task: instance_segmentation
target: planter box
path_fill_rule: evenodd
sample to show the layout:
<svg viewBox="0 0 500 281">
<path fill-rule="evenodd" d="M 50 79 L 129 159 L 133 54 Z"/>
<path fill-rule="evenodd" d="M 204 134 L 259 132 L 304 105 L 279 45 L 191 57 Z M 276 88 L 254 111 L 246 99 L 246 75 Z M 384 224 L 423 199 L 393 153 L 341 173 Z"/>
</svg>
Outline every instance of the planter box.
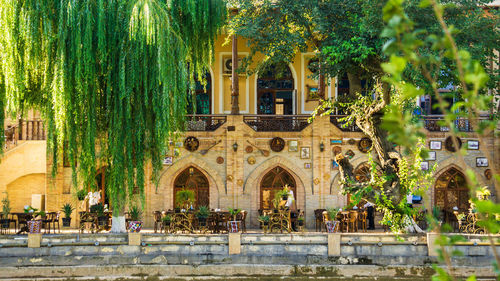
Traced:
<svg viewBox="0 0 500 281">
<path fill-rule="evenodd" d="M 325 224 L 326 224 L 327 232 L 330 233 L 335 233 L 336 231 L 336 227 L 338 223 L 338 221 L 326 221 Z"/>
<path fill-rule="evenodd" d="M 129 231 L 132 233 L 139 233 L 141 231 L 142 227 L 142 221 L 130 221 L 129 224 Z"/>
<path fill-rule="evenodd" d="M 62 218 L 63 227 L 70 227 L 71 222 L 71 218 Z"/>
<path fill-rule="evenodd" d="M 231 233 L 235 233 L 239 232 L 239 227 L 240 221 L 229 221 L 228 227 L 228 231 Z"/>
<path fill-rule="evenodd" d="M 42 221 L 40 220 L 29 220 L 31 221 L 27 221 L 28 228 L 28 232 L 30 233 L 37 234 L 41 232 Z"/>
</svg>

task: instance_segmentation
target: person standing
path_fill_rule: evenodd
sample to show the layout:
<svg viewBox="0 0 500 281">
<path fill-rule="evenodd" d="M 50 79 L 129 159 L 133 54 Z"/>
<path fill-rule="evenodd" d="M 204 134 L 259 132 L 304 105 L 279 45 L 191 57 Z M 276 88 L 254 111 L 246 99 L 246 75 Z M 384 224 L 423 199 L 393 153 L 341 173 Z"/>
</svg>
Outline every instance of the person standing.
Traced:
<svg viewBox="0 0 500 281">
<path fill-rule="evenodd" d="M 370 202 L 367 202 L 364 206 L 367 210 L 368 230 L 373 230 L 375 229 L 374 222 L 374 204 Z"/>
</svg>

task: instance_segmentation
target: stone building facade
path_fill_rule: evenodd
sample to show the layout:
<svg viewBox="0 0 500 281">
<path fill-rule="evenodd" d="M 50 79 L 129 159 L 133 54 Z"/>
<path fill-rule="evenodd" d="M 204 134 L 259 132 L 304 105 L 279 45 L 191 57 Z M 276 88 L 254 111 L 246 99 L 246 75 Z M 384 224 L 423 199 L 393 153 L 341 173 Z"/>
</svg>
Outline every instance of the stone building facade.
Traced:
<svg viewBox="0 0 500 281">
<path fill-rule="evenodd" d="M 305 211 L 307 228 L 314 228 L 314 210 L 332 207 L 346 206 L 348 198 L 339 192 L 339 172 L 334 159 L 336 153 L 348 154 L 359 176 L 363 176 L 368 156 L 364 150 L 362 140 L 365 136 L 353 126 L 344 128 L 340 125 L 339 116 L 316 117 L 310 124 L 307 119 L 319 102 L 315 94 L 318 82 L 309 77 L 312 73 L 308 65 L 314 54 L 310 53 L 300 53 L 283 77 L 273 77 L 272 73 L 239 77 L 239 99 L 240 115 L 230 115 L 231 105 L 231 76 L 227 74 L 230 69 L 231 45 L 223 45 L 224 38 L 220 38 L 217 43 L 214 63 L 208 74 L 208 89 L 198 89 L 197 114 L 188 118 L 187 130 L 178 140 L 172 140 L 159 181 L 147 183 L 145 189 L 146 203 L 144 213 L 145 226 L 151 227 L 153 223 L 152 211 L 174 209 L 174 191 L 183 186 L 196 190 L 197 199 L 213 209 L 237 207 L 248 211 L 247 225 L 257 226 L 258 210 L 266 207 L 269 198 L 278 185 L 289 184 L 294 190 L 297 208 Z M 31 198 L 33 194 L 44 194 L 43 203 L 47 211 L 57 211 L 67 202 L 77 204 L 71 185 L 71 168 L 61 167 L 55 179 L 50 176 L 51 167 L 46 155 L 44 135 L 34 122 L 9 122 L 16 131 L 17 140 L 15 145 L 9 145 L 0 164 L 0 193 L 7 190 L 14 211 L 22 211 L 22 206 L 32 203 Z M 453 205 L 464 209 L 463 198 L 468 192 L 452 190 L 451 184 L 460 183 L 460 175 L 466 169 L 457 164 L 457 159 L 446 148 L 447 128 L 436 125 L 441 116 L 424 116 L 428 143 L 433 142 L 433 159 L 425 162 L 431 167 L 436 163 L 435 182 L 428 192 L 422 203 L 428 209 L 435 205 L 445 204 L 448 209 Z M 481 142 L 476 134 L 469 131 L 469 123 L 464 119 L 457 123 L 465 135 L 461 140 L 463 144 L 478 145 L 480 149 L 467 149 L 466 165 L 473 170 L 481 183 L 494 191 L 491 173 L 493 164 L 498 168 L 499 139 L 492 136 Z M 326 92 L 326 98 L 335 98 L 346 89 L 345 81 L 332 79 Z M 239 56 L 243 57 L 249 53 L 244 40 L 238 40 Z M 484 152 L 488 153 L 492 163 L 478 167 Z M 102 173 L 97 180 L 100 185 L 104 185 L 105 177 Z M 37 120 L 36 116 L 31 116 L 32 120 Z"/>
</svg>

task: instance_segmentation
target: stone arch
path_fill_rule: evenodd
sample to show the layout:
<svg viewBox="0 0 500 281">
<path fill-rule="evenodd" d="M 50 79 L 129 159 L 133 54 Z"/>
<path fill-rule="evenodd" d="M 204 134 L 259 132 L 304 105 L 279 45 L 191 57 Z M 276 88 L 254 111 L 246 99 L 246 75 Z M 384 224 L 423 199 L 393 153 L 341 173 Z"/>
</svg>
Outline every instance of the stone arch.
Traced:
<svg viewBox="0 0 500 281">
<path fill-rule="evenodd" d="M 258 214 L 257 210 L 260 208 L 260 183 L 263 177 L 272 169 L 279 166 L 286 170 L 294 179 L 297 186 L 296 188 L 297 194 L 295 195 L 297 202 L 297 208 L 301 210 L 306 210 L 306 196 L 312 194 L 312 186 L 304 184 L 304 180 L 307 179 L 307 175 L 302 170 L 289 160 L 279 156 L 274 156 L 256 167 L 247 177 L 247 181 L 243 184 L 243 193 L 250 194 L 250 203 L 252 212 L 249 213 L 250 221 L 255 221 Z"/>
<path fill-rule="evenodd" d="M 11 212 L 22 212 L 25 205 L 31 205 L 32 199 L 32 194 L 39 194 L 46 195 L 46 173 L 29 173 L 31 174 L 26 174 L 19 177 L 7 184 L 5 190 L 7 193 L 11 202 Z M 3 198 L 3 194 L 0 194 L 0 198 Z"/>
<path fill-rule="evenodd" d="M 191 155 L 177 161 L 171 166 L 164 168 L 160 177 L 156 185 L 155 197 L 158 197 L 158 200 L 154 200 L 155 209 L 173 209 L 173 188 L 174 182 L 178 175 L 186 169 L 192 166 L 199 170 L 209 181 L 210 203 L 210 208 L 220 208 L 220 199 L 221 187 L 225 185 L 219 173 L 203 160 L 197 157 Z"/>
</svg>

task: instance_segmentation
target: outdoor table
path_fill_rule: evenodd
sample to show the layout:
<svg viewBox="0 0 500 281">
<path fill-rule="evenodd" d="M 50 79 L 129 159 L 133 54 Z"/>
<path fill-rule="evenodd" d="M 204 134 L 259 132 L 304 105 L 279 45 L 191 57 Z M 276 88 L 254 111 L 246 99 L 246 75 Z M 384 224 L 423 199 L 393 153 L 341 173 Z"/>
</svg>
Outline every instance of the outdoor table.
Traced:
<svg viewBox="0 0 500 281">
<path fill-rule="evenodd" d="M 33 219 L 33 214 L 29 213 L 25 213 L 24 212 L 20 213 L 11 213 L 16 216 L 17 220 L 17 225 L 19 225 L 20 230 L 16 233 L 19 234 L 20 234 L 24 232 L 28 233 L 28 227 L 27 223 L 28 221 Z M 25 225 L 23 226 L 21 228 L 21 225 Z"/>
</svg>

